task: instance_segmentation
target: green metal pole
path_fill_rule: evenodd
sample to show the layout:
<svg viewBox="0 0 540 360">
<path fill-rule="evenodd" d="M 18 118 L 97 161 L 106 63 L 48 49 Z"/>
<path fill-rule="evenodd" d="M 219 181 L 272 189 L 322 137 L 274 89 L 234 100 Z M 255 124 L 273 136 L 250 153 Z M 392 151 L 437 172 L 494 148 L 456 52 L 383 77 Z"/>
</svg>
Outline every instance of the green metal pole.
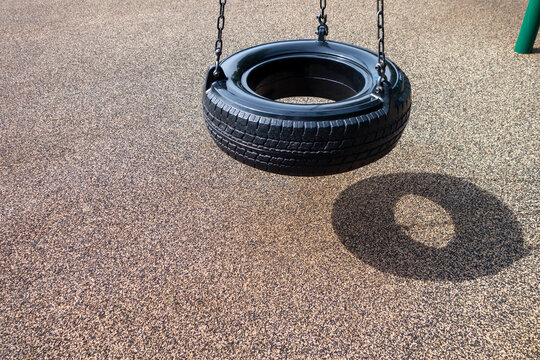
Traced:
<svg viewBox="0 0 540 360">
<path fill-rule="evenodd" d="M 515 52 L 523 54 L 531 53 L 539 28 L 540 24 L 540 0 L 530 0 L 524 17 L 522 25 L 516 44 L 515 48 Z"/>
</svg>

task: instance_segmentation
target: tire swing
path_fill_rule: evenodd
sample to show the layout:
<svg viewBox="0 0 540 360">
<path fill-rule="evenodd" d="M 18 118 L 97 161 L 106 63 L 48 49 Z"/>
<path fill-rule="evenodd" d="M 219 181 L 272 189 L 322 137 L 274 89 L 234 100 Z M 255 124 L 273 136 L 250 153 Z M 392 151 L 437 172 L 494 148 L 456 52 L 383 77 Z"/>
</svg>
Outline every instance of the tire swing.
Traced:
<svg viewBox="0 0 540 360">
<path fill-rule="evenodd" d="M 328 33 L 326 9 L 326 0 L 320 0 L 321 12 L 317 29 L 318 39 L 284 41 L 259 45 L 239 52 L 220 62 L 223 43 L 222 38 L 226 0 L 220 0 L 220 14 L 218 18 L 218 38 L 215 45 L 216 61 L 209 69 L 204 87 L 203 102 L 204 118 L 211 135 L 220 148 L 240 162 L 263 170 L 280 174 L 310 176 L 334 174 L 355 169 L 374 162 L 389 153 L 397 143 L 407 123 L 411 105 L 411 90 L 408 78 L 395 64 L 385 58 L 384 47 L 384 0 L 377 0 L 378 53 L 349 44 L 325 40 Z M 317 97 L 335 101 L 330 103 L 298 104 L 276 101 L 290 97 Z"/>
</svg>

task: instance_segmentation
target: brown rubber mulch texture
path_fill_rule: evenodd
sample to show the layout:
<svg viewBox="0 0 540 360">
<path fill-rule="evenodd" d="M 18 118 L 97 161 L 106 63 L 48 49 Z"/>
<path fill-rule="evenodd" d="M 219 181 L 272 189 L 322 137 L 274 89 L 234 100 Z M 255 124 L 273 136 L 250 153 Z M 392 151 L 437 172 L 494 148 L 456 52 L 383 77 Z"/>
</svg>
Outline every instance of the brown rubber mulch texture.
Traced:
<svg viewBox="0 0 540 360">
<path fill-rule="evenodd" d="M 204 125 L 200 94 L 206 70 L 213 60 L 218 1 L 4 0 L 0 7 L 0 359 L 116 358 L 168 358 L 251 359 L 257 358 L 476 359 L 531 359 L 540 357 L 539 165 L 540 151 L 540 57 L 538 40 L 533 54 L 519 55 L 512 51 L 528 1 L 442 0 L 386 2 L 386 55 L 405 71 L 411 81 L 414 97 L 409 123 L 397 147 L 387 157 L 359 170 L 328 177 L 298 178 L 266 173 L 236 162 L 217 148 Z M 226 8 L 225 56 L 251 45 L 285 39 L 314 38 L 319 1 L 287 0 L 229 1 Z M 375 0 L 328 1 L 330 38 L 370 48 L 376 47 Z"/>
</svg>

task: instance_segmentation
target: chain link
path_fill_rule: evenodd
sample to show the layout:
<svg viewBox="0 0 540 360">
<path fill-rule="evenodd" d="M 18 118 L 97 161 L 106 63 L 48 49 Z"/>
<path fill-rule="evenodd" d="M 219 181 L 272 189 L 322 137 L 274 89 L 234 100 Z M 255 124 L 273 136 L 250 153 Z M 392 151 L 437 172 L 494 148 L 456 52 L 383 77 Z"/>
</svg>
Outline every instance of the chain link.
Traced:
<svg viewBox="0 0 540 360">
<path fill-rule="evenodd" d="M 326 0 L 320 0 L 320 4 L 321 12 L 317 17 L 319 24 L 317 28 L 316 34 L 318 35 L 318 40 L 320 41 L 324 41 L 326 36 L 328 35 L 327 16 L 325 13 L 325 11 L 327 4 Z"/>
<path fill-rule="evenodd" d="M 378 93 L 382 93 L 384 90 L 383 84 L 387 79 L 385 72 L 386 66 L 386 62 L 384 44 L 385 33 L 384 24 L 384 0 L 377 0 L 377 23 L 378 45 L 378 64 L 376 65 L 376 69 L 378 73 L 378 77 L 376 91 Z"/>
<path fill-rule="evenodd" d="M 217 25 L 218 35 L 217 39 L 215 43 L 215 53 L 216 57 L 215 64 L 214 75 L 217 76 L 219 75 L 219 71 L 220 65 L 219 66 L 220 58 L 222 53 L 223 47 L 222 33 L 225 25 L 225 7 L 227 0 L 219 0 L 220 6 L 220 13 L 217 20 Z"/>
</svg>

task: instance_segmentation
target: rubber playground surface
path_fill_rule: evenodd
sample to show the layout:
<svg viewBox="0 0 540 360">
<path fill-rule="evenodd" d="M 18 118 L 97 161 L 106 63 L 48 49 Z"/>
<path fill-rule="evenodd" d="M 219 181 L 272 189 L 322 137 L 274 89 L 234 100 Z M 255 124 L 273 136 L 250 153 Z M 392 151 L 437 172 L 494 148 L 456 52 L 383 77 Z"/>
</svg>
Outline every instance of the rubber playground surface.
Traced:
<svg viewBox="0 0 540 360">
<path fill-rule="evenodd" d="M 204 126 L 200 97 L 206 70 L 212 64 L 219 1 L 133 1 L 91 0 L 87 2 L 6 0 L 0 6 L 0 358 L 54 358 L 227 358 L 506 359 L 540 358 L 539 166 L 540 150 L 540 56 L 538 39 L 533 54 L 517 55 L 513 49 L 528 1 L 466 0 L 455 2 L 436 0 L 386 3 L 386 53 L 411 80 L 413 101 L 409 123 L 397 147 L 387 157 L 356 171 L 325 177 L 290 177 L 266 173 L 237 162 L 218 150 Z M 315 38 L 319 1 L 235 1 L 227 3 L 224 36 L 224 56 L 261 43 L 286 39 Z M 375 1 L 328 1 L 329 39 L 374 49 L 376 45 Z"/>
</svg>

